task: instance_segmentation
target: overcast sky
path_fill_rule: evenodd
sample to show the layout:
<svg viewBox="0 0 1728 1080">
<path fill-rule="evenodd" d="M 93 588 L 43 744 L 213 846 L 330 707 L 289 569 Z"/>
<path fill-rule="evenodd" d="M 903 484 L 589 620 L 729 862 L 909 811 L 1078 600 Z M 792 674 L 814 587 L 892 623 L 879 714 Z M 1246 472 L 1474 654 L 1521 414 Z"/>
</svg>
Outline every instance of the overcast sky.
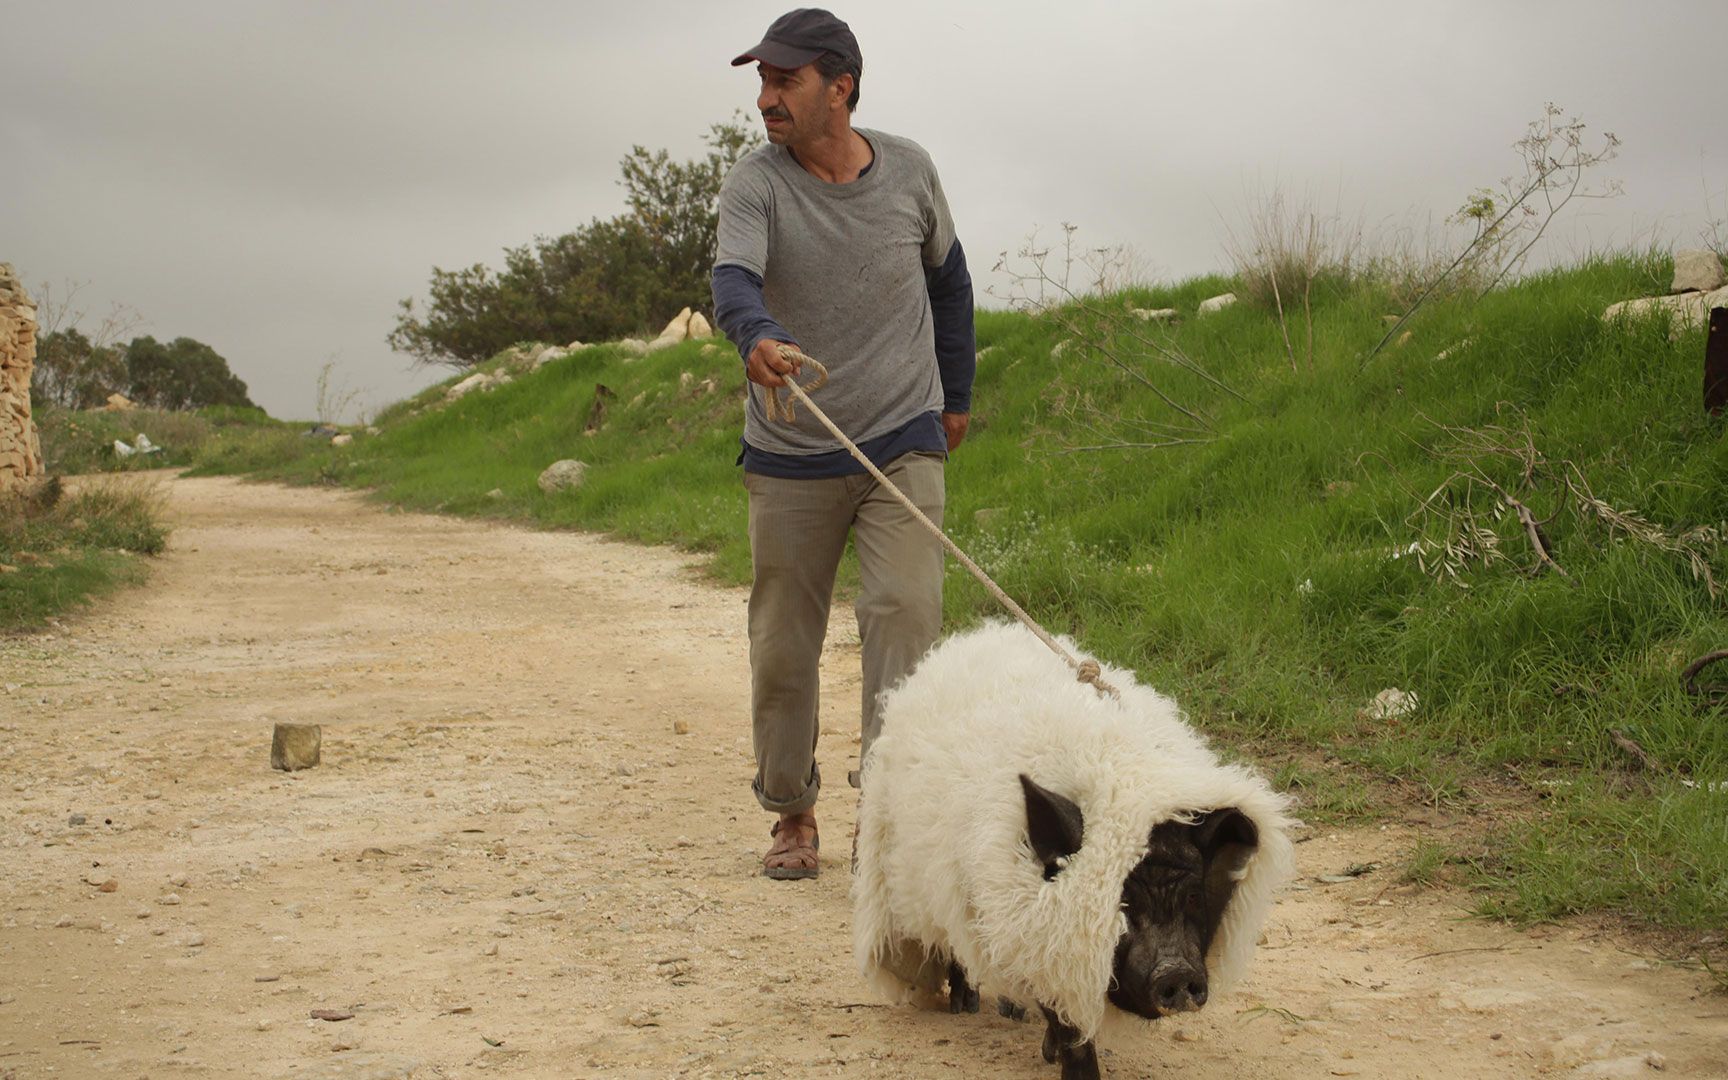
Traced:
<svg viewBox="0 0 1728 1080">
<path fill-rule="evenodd" d="M 519 0 L 412 2 L 0 0 L 0 254 L 31 284 L 88 281 L 80 303 L 95 316 L 114 302 L 135 307 L 157 337 L 192 336 L 215 347 L 274 416 L 310 417 L 317 371 L 327 360 L 372 411 L 447 373 L 415 366 L 384 344 L 402 297 L 423 296 L 431 268 L 500 263 L 502 249 L 623 211 L 616 164 L 634 143 L 697 157 L 706 127 L 754 104 L 756 75 L 727 61 L 754 43 L 786 2 Z M 865 61 L 857 123 L 916 138 L 936 160 L 981 291 L 998 252 L 1016 247 L 1033 227 L 1074 221 L 1089 244 L 1129 243 L 1158 276 L 1176 278 L 1226 267 L 1225 224 L 1237 222 L 1246 192 L 1279 186 L 1378 223 L 1446 213 L 1517 167 L 1510 145 L 1550 100 L 1625 144 L 1602 174 L 1624 184 L 1623 197 L 1583 205 L 1554 237 L 1550 257 L 1593 244 L 1694 243 L 1709 214 L 1728 218 L 1728 140 L 1721 56 L 1726 0 L 1435 0 L 1406 4 L 1349 0 L 1035 0 L 872 0 L 835 7 L 859 38 Z"/>
</svg>

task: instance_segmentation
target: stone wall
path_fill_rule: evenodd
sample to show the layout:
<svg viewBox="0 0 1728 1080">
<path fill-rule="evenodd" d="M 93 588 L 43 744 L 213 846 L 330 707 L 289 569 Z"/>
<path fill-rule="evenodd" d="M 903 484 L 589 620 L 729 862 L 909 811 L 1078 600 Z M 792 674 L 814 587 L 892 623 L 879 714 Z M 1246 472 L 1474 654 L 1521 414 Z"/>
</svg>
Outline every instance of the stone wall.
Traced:
<svg viewBox="0 0 1728 1080">
<path fill-rule="evenodd" d="M 0 495 L 11 492 L 42 476 L 44 471 L 38 435 L 32 419 L 30 388 L 36 348 L 37 322 L 35 306 L 10 264 L 0 263 Z"/>
</svg>

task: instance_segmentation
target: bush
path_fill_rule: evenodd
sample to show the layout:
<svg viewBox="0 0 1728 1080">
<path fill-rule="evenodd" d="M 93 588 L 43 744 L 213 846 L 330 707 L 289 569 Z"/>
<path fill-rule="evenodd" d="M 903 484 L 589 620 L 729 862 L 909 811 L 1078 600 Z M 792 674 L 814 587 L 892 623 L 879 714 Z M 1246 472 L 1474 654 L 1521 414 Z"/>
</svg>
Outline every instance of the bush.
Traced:
<svg viewBox="0 0 1728 1080">
<path fill-rule="evenodd" d="M 166 544 L 168 529 L 163 523 L 163 500 L 159 488 L 143 478 L 105 478 L 84 484 L 69 496 L 56 478 L 23 497 L 13 496 L 0 506 L 0 580 L 0 630 L 32 627 L 98 594 L 139 579 L 144 571 L 130 556 L 159 554 Z"/>
<path fill-rule="evenodd" d="M 638 145 L 619 163 L 631 213 L 606 220 L 596 219 L 576 231 L 505 250 L 505 269 L 498 273 L 481 264 L 451 272 L 434 267 L 423 316 L 410 299 L 401 301 L 397 325 L 386 338 L 392 347 L 424 363 L 469 368 L 519 341 L 608 341 L 642 329 L 684 307 L 706 307 L 710 298 L 709 276 L 716 240 L 718 195 L 723 179 L 734 163 L 762 140 L 736 120 L 712 126 L 706 139 L 711 151 L 700 160 L 673 163 L 664 150 L 652 153 Z"/>
</svg>

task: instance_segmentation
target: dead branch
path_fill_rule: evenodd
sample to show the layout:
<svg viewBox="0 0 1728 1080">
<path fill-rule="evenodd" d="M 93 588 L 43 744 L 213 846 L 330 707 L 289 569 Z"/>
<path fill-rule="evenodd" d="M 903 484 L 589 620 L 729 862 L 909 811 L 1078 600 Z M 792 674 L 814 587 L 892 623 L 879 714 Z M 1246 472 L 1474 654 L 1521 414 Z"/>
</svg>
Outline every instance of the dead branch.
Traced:
<svg viewBox="0 0 1728 1080">
<path fill-rule="evenodd" d="M 1157 442 L 1118 442 L 1106 444 L 1068 447 L 1055 453 L 1066 454 L 1120 450 L 1158 449 L 1184 445 L 1199 445 L 1212 441 L 1208 439 L 1171 439 Z"/>
<path fill-rule="evenodd" d="M 1728 650 L 1715 650 L 1692 661 L 1682 672 L 1682 683 L 1685 690 L 1690 696 L 1720 696 L 1726 691 L 1721 687 L 1712 687 L 1701 690 L 1697 683 L 1697 676 L 1707 667 L 1724 659 L 1728 659 Z"/>
<path fill-rule="evenodd" d="M 1478 491 L 1494 496 L 1496 517 L 1512 516 L 1537 559 L 1533 572 L 1551 569 L 1571 584 L 1578 584 L 1560 563 L 1547 527 L 1568 513 L 1580 522 L 1605 529 L 1610 539 L 1628 540 L 1684 559 L 1695 580 L 1703 582 L 1712 599 L 1720 593 L 1709 564 L 1722 542 L 1723 526 L 1700 526 L 1682 531 L 1664 528 L 1631 511 L 1618 509 L 1597 496 L 1574 461 L 1551 461 L 1538 448 L 1528 422 L 1461 429 L 1423 417 L 1444 435 L 1443 443 L 1423 448 L 1442 461 L 1455 462 L 1457 467 L 1406 516 L 1406 525 L 1420 532 L 1410 551 L 1428 576 L 1465 585 L 1460 572 L 1468 565 L 1488 566 L 1505 558 L 1495 526 L 1478 509 Z M 1527 492 L 1549 490 L 1556 497 L 1552 513 L 1541 518 L 1531 506 Z M 1517 468 L 1517 481 L 1509 485 L 1498 481 L 1488 468 L 1497 461 Z"/>
<path fill-rule="evenodd" d="M 1651 772 L 1662 772 L 1660 765 L 1635 741 L 1618 729 L 1610 729 L 1609 733 L 1612 740 L 1617 746 L 1635 759 L 1644 770 Z"/>
<path fill-rule="evenodd" d="M 1552 545 L 1533 514 L 1525 504 L 1489 481 L 1490 485 L 1500 492 L 1502 500 L 1514 511 L 1539 559 L 1539 566 L 1545 566 L 1552 569 L 1565 579 L 1575 584 L 1570 574 L 1552 558 Z"/>
</svg>

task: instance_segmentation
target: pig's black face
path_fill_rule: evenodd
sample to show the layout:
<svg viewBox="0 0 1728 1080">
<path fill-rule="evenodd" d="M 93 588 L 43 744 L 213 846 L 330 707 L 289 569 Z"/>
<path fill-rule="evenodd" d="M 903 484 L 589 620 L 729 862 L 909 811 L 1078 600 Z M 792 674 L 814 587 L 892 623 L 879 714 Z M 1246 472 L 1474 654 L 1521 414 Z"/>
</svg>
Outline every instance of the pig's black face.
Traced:
<svg viewBox="0 0 1728 1080">
<path fill-rule="evenodd" d="M 1257 845 L 1257 831 L 1250 819 L 1232 807 L 1205 812 L 1194 823 L 1164 822 L 1152 829 L 1146 856 L 1133 868 L 1124 884 L 1121 902 L 1128 926 L 1116 949 L 1109 1000 L 1119 1009 L 1149 1018 L 1200 1007 L 1207 999 L 1206 956 L 1242 870 Z M 1053 878 L 1082 844 L 1085 823 L 1077 805 L 1021 776 L 1028 812 L 1029 839 L 1035 856 L 1044 863 L 1046 879 Z"/>
<path fill-rule="evenodd" d="M 1110 1001 L 1120 1009 L 1150 1018 L 1203 1006 L 1208 996 L 1206 956 L 1240 874 L 1257 843 L 1257 831 L 1250 820 L 1234 808 L 1210 811 L 1194 823 L 1164 822 L 1151 831 L 1147 856 L 1131 871 L 1125 883 L 1121 902 L 1129 924 L 1116 949 Z"/>
</svg>

